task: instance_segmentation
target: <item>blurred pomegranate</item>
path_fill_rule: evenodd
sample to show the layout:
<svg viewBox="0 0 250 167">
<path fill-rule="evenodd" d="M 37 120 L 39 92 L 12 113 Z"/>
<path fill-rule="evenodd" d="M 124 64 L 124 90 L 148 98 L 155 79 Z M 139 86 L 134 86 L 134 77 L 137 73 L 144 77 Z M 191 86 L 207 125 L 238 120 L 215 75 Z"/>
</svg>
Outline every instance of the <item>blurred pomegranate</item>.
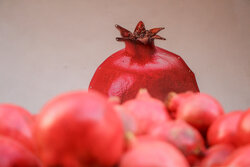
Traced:
<svg viewBox="0 0 250 167">
<path fill-rule="evenodd" d="M 42 167 L 40 160 L 29 150 L 24 146 L 20 143 L 13 139 L 8 137 L 0 136 L 0 166 L 3 167 Z"/>
<path fill-rule="evenodd" d="M 194 165 L 198 160 L 204 156 L 205 150 L 206 149 L 204 143 L 203 139 L 201 135 L 198 130 L 197 130 L 188 124 L 181 120 L 176 120 L 178 121 L 170 121 L 160 125 L 152 130 L 150 134 L 154 137 L 161 139 L 172 144 L 177 148 L 182 151 L 182 152 L 185 156 L 191 165 Z"/>
<path fill-rule="evenodd" d="M 19 142 L 32 151 L 35 151 L 35 144 L 33 140 L 32 131 L 34 120 L 32 116 L 28 111 L 21 107 L 16 105 L 10 104 L 0 104 L 0 135 L 9 137 Z"/>
<path fill-rule="evenodd" d="M 232 144 L 236 146 L 238 141 L 237 133 L 238 131 L 237 127 L 240 119 L 243 113 L 242 111 L 234 111 L 221 116 L 216 119 L 210 127 L 209 127 L 207 135 L 207 140 L 209 145 L 213 145 L 223 143 Z"/>
<path fill-rule="evenodd" d="M 246 146 L 240 147 L 233 152 L 225 161 L 222 165 L 222 166 L 231 167 L 250 167 L 250 160 L 249 156 L 250 154 L 250 145 L 244 145 Z"/>
<path fill-rule="evenodd" d="M 163 102 L 157 99 L 151 97 L 146 89 L 140 89 L 135 99 L 133 99 L 129 100 L 122 104 L 123 110 L 124 111 L 126 115 L 130 115 L 133 119 L 135 123 L 135 127 L 133 133 L 136 135 L 140 135 L 147 134 L 150 130 L 152 128 L 162 123 L 166 122 L 171 119 L 166 110 Z"/>
<path fill-rule="evenodd" d="M 125 153 L 122 158 L 119 167 L 189 167 L 188 162 L 180 151 L 170 144 L 162 141 L 149 138 L 147 139 L 143 138 L 138 138 L 133 145 L 130 150 Z"/>
<path fill-rule="evenodd" d="M 61 166 L 65 167 L 96 166 L 108 167 L 117 163 L 121 156 L 123 149 L 123 130 L 121 121 L 114 109 L 114 104 L 108 101 L 108 99 L 102 95 L 94 91 L 87 92 L 85 91 L 77 91 L 60 95 L 47 103 L 37 117 L 36 126 L 34 131 L 39 150 L 39 154 L 45 166 Z"/>
<path fill-rule="evenodd" d="M 239 121 L 237 131 L 238 129 L 238 144 L 241 145 L 250 144 L 250 108 L 242 114 L 242 116 Z"/>
<path fill-rule="evenodd" d="M 178 108 L 176 114 L 176 118 L 184 120 L 200 131 L 202 135 L 206 136 L 207 130 L 212 123 L 220 116 L 224 114 L 224 111 L 222 107 L 218 101 L 214 98 L 206 94 L 202 93 L 195 93 L 195 94 L 185 100 Z"/>
<path fill-rule="evenodd" d="M 205 158 L 203 158 L 199 165 L 196 166 L 205 167 L 222 167 L 222 165 L 229 155 L 233 152 L 235 148 L 231 145 L 227 144 L 219 144 L 211 147 L 207 150 Z"/>
</svg>

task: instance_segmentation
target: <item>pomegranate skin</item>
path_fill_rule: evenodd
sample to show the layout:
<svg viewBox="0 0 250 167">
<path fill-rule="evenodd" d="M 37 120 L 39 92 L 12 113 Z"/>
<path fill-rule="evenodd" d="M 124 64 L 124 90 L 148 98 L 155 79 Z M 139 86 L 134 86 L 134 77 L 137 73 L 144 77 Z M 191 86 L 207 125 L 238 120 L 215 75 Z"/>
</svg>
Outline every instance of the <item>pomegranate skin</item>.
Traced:
<svg viewBox="0 0 250 167">
<path fill-rule="evenodd" d="M 3 167 L 42 167 L 40 160 L 29 150 L 24 146 L 18 142 L 8 137 L 0 136 L 0 166 Z"/>
<path fill-rule="evenodd" d="M 38 147 L 39 155 L 44 164 L 48 166 L 78 167 L 87 166 L 97 166 L 108 167 L 117 163 L 121 156 L 123 148 L 123 130 L 121 121 L 118 117 L 117 113 L 114 111 L 112 102 L 108 102 L 108 99 L 97 92 L 93 91 L 88 92 L 86 91 L 77 91 L 60 95 L 47 103 L 37 117 L 35 129 L 34 131 Z"/>
<path fill-rule="evenodd" d="M 124 154 L 121 160 L 120 165 L 119 167 L 189 167 L 188 163 L 183 155 L 180 151 L 170 144 L 169 143 L 158 140 L 150 139 L 144 140 L 137 139 L 136 144 L 134 144 L 132 148 Z"/>
<path fill-rule="evenodd" d="M 202 159 L 198 166 L 205 167 L 216 167 L 222 166 L 222 165 L 229 155 L 233 152 L 235 148 L 231 145 L 227 144 L 219 144 L 211 147 L 207 150 L 205 158 Z"/>
<path fill-rule="evenodd" d="M 151 130 L 150 136 L 157 138 L 170 143 L 180 150 L 185 156 L 189 163 L 192 165 L 196 164 L 199 160 L 201 158 L 204 156 L 206 150 L 203 138 L 199 132 L 199 131 L 192 127 L 192 126 L 181 120 L 178 120 L 174 121 L 170 121 L 160 125 Z"/>
<path fill-rule="evenodd" d="M 238 136 L 237 134 L 238 140 L 238 145 L 243 145 L 250 144 L 250 107 L 249 109 L 245 111 L 242 115 L 242 116 L 239 121 L 237 131 L 238 129 Z"/>
<path fill-rule="evenodd" d="M 149 133 L 150 129 L 154 128 L 153 127 L 168 121 L 170 120 L 170 118 L 163 102 L 155 98 L 152 98 L 149 94 L 146 89 L 140 89 L 135 99 L 132 99 L 127 101 L 122 104 L 124 114 L 132 117 L 134 121 L 134 129 L 130 128 L 135 135 L 144 135 Z"/>
<path fill-rule="evenodd" d="M 207 130 L 212 123 L 220 116 L 224 114 L 224 111 L 222 107 L 218 101 L 214 98 L 206 94 L 202 93 L 196 93 L 191 97 L 189 98 L 183 103 L 178 107 L 176 114 L 176 118 L 184 120 L 200 131 L 203 136 L 206 136 Z"/>
<path fill-rule="evenodd" d="M 234 111 L 227 114 L 221 116 L 213 122 L 213 124 L 209 127 L 207 135 L 207 139 L 208 143 L 210 146 L 213 145 L 223 143 L 231 144 L 235 146 L 237 146 L 238 139 L 237 135 L 238 131 L 237 127 L 238 127 L 239 120 L 241 117 L 243 113 L 242 111 Z"/>
<path fill-rule="evenodd" d="M 250 151 L 250 146 L 249 144 L 247 145 L 240 147 L 234 151 L 233 152 L 225 161 L 222 166 L 231 167 L 249 167 L 250 165 L 250 157 L 249 159 Z"/>
<path fill-rule="evenodd" d="M 121 98 L 121 102 L 134 98 L 140 88 L 146 88 L 153 97 L 164 101 L 168 93 L 172 91 L 177 93 L 184 92 L 188 90 L 198 92 L 199 90 L 194 74 L 181 57 L 173 53 L 158 47 L 154 46 L 154 39 L 164 39 L 162 38 L 154 38 L 156 35 L 152 37 L 147 34 L 150 30 L 146 30 L 143 23 L 139 22 L 134 33 L 133 34 L 127 30 L 118 28 L 121 32 L 121 36 L 125 38 L 121 40 L 125 42 L 125 49 L 122 49 L 108 57 L 97 69 L 90 82 L 89 89 L 93 89 L 109 96 L 117 96 Z M 141 32 L 135 32 L 140 27 Z"/>
<path fill-rule="evenodd" d="M 32 151 L 34 152 L 35 150 L 35 144 L 33 139 L 32 130 L 34 122 L 34 120 L 32 116 L 28 111 L 21 107 L 16 105 L 10 104 L 0 104 L 0 133 L 2 136 L 6 136 L 16 140 Z"/>
</svg>

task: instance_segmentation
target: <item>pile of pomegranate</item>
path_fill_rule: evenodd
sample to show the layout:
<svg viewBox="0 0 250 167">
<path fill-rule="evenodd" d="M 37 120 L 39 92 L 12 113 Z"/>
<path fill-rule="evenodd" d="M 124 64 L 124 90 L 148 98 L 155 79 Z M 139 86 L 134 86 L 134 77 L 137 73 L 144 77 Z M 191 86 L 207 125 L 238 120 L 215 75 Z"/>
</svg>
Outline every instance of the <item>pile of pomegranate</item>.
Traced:
<svg viewBox="0 0 250 167">
<path fill-rule="evenodd" d="M 99 66 L 90 84 L 88 91 L 74 91 L 61 94 L 47 102 L 38 113 L 33 115 L 22 107 L 12 104 L 0 104 L 0 167 L 223 167 L 250 167 L 250 109 L 225 112 L 220 103 L 213 97 L 204 93 L 200 93 L 193 73 L 181 58 L 175 54 L 155 46 L 154 39 L 164 39 L 156 34 L 164 28 L 154 28 L 147 31 L 143 23 L 139 22 L 133 33 L 120 26 L 116 26 L 120 31 L 122 37 L 116 40 L 125 42 L 126 48 L 112 55 Z"/>
<path fill-rule="evenodd" d="M 238 167 L 243 167 L 250 166 L 250 160 L 248 157 L 250 154 L 250 108 L 244 111 L 240 110 L 225 113 L 219 102 L 214 98 L 206 94 L 197 92 L 170 93 L 165 103 L 158 99 L 152 97 L 146 89 L 140 89 L 135 98 L 122 103 L 118 97 L 108 97 L 96 91 L 75 91 L 59 95 L 46 103 L 38 114 L 32 115 L 26 110 L 16 105 L 4 104 L 0 104 L 0 166 L 3 167 L 148 167 L 213 167 L 217 166 Z"/>
</svg>

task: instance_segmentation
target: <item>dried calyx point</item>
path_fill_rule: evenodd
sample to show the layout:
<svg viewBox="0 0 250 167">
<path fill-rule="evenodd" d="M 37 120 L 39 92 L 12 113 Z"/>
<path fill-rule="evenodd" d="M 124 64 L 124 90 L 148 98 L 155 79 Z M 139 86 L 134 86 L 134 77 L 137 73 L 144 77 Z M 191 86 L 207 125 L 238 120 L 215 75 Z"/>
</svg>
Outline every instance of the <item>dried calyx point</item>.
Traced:
<svg viewBox="0 0 250 167">
<path fill-rule="evenodd" d="M 151 30 L 146 30 L 144 23 L 141 21 L 140 20 L 136 27 L 133 33 L 132 33 L 126 29 L 118 25 L 115 25 L 115 27 L 119 30 L 122 37 L 117 37 L 116 40 L 119 41 L 126 41 L 139 42 L 145 44 L 151 43 L 154 39 L 157 39 L 164 40 L 166 39 L 156 34 L 165 28 L 164 27 L 149 29 Z"/>
</svg>

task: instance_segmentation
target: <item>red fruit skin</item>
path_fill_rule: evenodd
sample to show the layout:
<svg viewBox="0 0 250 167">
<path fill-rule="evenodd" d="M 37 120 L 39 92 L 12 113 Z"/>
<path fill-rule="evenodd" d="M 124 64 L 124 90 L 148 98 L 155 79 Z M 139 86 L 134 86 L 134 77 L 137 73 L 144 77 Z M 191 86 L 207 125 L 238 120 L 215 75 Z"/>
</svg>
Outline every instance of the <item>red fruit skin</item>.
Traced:
<svg viewBox="0 0 250 167">
<path fill-rule="evenodd" d="M 42 167 L 40 160 L 29 150 L 24 146 L 18 142 L 8 137 L 0 136 L 0 166 L 3 167 Z"/>
<path fill-rule="evenodd" d="M 238 127 L 239 120 L 241 117 L 243 113 L 242 111 L 234 111 L 229 113 L 228 113 L 217 118 L 209 128 L 208 130 L 207 137 L 208 144 L 211 146 L 212 145 L 223 143 L 227 144 L 231 144 L 235 146 L 237 146 L 238 139 L 237 135 L 238 131 L 237 127 Z"/>
<path fill-rule="evenodd" d="M 180 56 L 161 48 L 154 46 L 154 39 L 148 40 L 148 38 L 135 37 L 140 40 L 146 40 L 145 43 L 135 40 L 125 40 L 125 49 L 120 50 L 109 57 L 98 67 L 90 82 L 89 89 L 93 89 L 103 93 L 104 94 L 110 96 L 117 96 L 121 98 L 121 102 L 123 102 L 134 98 L 140 88 L 146 88 L 153 97 L 164 101 L 168 93 L 172 91 L 179 93 L 184 92 L 188 90 L 198 92 L 199 90 L 194 74 Z M 143 37 L 146 34 L 142 34 Z"/>
<path fill-rule="evenodd" d="M 231 145 L 227 144 L 219 144 L 211 147 L 207 150 L 206 155 L 201 161 L 198 166 L 205 167 L 222 167 L 222 165 L 229 155 L 233 152 L 235 148 Z"/>
<path fill-rule="evenodd" d="M 189 98 L 177 108 L 176 118 L 184 120 L 196 128 L 201 132 L 201 134 L 205 136 L 210 125 L 220 116 L 224 114 L 224 111 L 222 107 L 218 101 L 212 97 L 206 94 L 202 93 L 196 93 L 196 94 Z"/>
<path fill-rule="evenodd" d="M 195 94 L 193 93 L 195 92 L 188 91 L 186 92 L 180 93 L 178 94 L 174 92 L 170 92 L 168 95 L 168 97 L 166 103 L 167 108 L 171 115 L 175 120 L 176 116 L 176 112 L 179 106 L 183 103 L 190 97 Z"/>
<path fill-rule="evenodd" d="M 112 102 L 108 102 L 107 98 L 96 92 L 92 91 L 88 92 L 84 91 L 77 91 L 60 95 L 47 103 L 37 117 L 35 129 L 35 135 L 40 157 L 44 164 L 48 166 L 78 167 L 87 166 L 99 166 L 108 167 L 117 163 L 120 159 L 123 148 L 123 132 L 121 120 L 118 117 L 117 113 L 114 111 Z"/>
<path fill-rule="evenodd" d="M 249 109 L 245 111 L 242 115 L 242 116 L 239 121 L 237 131 L 238 129 L 238 136 L 237 134 L 238 140 L 238 145 L 243 145 L 250 144 L 250 107 Z"/>
<path fill-rule="evenodd" d="M 199 159 L 203 157 L 206 149 L 205 146 L 203 138 L 199 132 L 199 131 L 192 127 L 192 126 L 181 120 L 177 120 L 175 121 L 170 121 L 163 124 L 155 128 L 151 131 L 150 135 L 157 138 L 170 143 L 180 150 L 185 156 L 190 164 L 190 165 L 194 165 Z"/>
<path fill-rule="evenodd" d="M 142 140 L 138 139 L 134 142 L 136 142 L 130 150 L 124 154 L 121 160 L 120 165 L 119 167 L 189 167 L 188 162 L 180 151 L 170 144 L 169 143 L 158 140 L 152 139 Z"/>
<path fill-rule="evenodd" d="M 6 136 L 16 140 L 32 151 L 35 151 L 35 144 L 33 139 L 32 130 L 34 121 L 32 116 L 28 111 L 23 108 L 22 107 L 11 104 L 0 104 L 0 133 L 2 136 Z"/>
<path fill-rule="evenodd" d="M 163 102 L 155 98 L 152 98 L 149 94 L 146 89 L 141 89 L 138 93 L 135 99 L 129 100 L 122 104 L 123 110 L 126 114 L 126 115 L 130 115 L 134 120 L 135 125 L 133 133 L 136 135 L 143 135 L 148 133 L 153 127 L 158 125 L 164 122 L 166 122 L 171 119 L 170 118 Z"/>
<path fill-rule="evenodd" d="M 249 144 L 247 145 L 240 147 L 234 151 L 233 152 L 225 161 L 222 165 L 222 166 L 231 167 L 249 167 L 250 165 L 250 157 L 249 159 L 250 151 L 250 146 Z"/>
</svg>

